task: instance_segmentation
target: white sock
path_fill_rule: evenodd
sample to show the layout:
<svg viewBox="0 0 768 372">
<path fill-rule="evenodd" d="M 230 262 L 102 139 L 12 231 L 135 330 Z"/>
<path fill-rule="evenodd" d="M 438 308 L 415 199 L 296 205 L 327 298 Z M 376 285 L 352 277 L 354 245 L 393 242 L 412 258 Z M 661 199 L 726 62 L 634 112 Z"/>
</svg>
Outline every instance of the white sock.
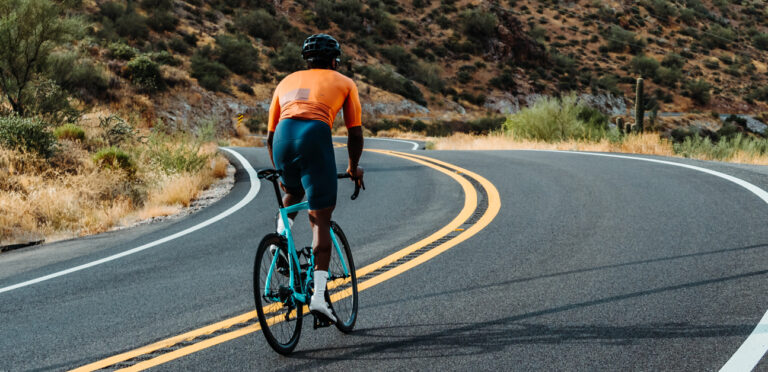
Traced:
<svg viewBox="0 0 768 372">
<path fill-rule="evenodd" d="M 282 234 L 284 232 L 285 228 L 285 226 L 282 218 L 280 217 L 277 222 L 277 232 L 278 234 Z M 294 220 L 290 218 L 288 218 L 289 222 L 289 225 L 292 229 L 294 222 Z"/>
<path fill-rule="evenodd" d="M 312 301 L 325 301 L 324 296 L 328 276 L 328 272 L 321 270 L 314 270 L 314 293 L 312 297 Z"/>
</svg>

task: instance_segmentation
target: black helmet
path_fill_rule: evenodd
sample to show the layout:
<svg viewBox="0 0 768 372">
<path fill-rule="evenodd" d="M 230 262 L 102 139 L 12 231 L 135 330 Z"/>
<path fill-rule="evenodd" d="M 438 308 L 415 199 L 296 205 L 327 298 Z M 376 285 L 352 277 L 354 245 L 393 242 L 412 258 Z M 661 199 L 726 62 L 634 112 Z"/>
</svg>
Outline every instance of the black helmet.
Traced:
<svg viewBox="0 0 768 372">
<path fill-rule="evenodd" d="M 310 62 L 316 59 L 324 60 L 323 59 L 331 60 L 337 58 L 341 53 L 340 45 L 336 39 L 326 34 L 317 34 L 310 36 L 304 41 L 302 49 L 302 57 L 306 60 Z"/>
</svg>

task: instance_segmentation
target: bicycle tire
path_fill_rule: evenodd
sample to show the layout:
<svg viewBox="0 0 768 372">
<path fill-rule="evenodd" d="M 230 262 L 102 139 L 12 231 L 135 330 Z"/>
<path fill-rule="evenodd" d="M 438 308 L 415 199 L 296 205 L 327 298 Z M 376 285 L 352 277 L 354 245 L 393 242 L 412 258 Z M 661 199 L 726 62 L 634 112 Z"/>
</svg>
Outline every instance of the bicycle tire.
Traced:
<svg viewBox="0 0 768 372">
<path fill-rule="evenodd" d="M 289 271 L 286 267 L 291 260 L 282 260 L 283 271 L 274 270 L 269 283 L 265 283 L 275 254 L 287 253 L 287 245 L 285 239 L 279 234 L 273 233 L 265 236 L 260 242 L 254 262 L 254 298 L 259 322 L 263 333 L 269 345 L 277 352 L 283 355 L 287 355 L 291 353 L 298 343 L 301 332 L 303 317 L 303 303 L 294 303 L 289 286 Z M 298 268 L 294 266 L 295 283 L 300 283 L 298 277 L 299 273 Z M 278 250 L 273 253 L 269 250 L 272 245 L 278 246 Z M 269 285 L 270 297 L 265 295 L 265 288 Z M 278 256 L 278 266 L 282 265 Z M 265 312 L 265 308 L 272 307 Z M 274 304 L 278 304 L 276 309 Z"/>
<path fill-rule="evenodd" d="M 358 286 L 355 267 L 350 246 L 346 237 L 341 228 L 336 222 L 332 221 L 331 227 L 336 236 L 341 247 L 341 251 L 348 269 L 348 276 L 345 275 L 338 253 L 333 246 L 331 250 L 331 256 L 329 266 L 329 273 L 331 277 L 328 282 L 329 291 L 326 291 L 326 298 L 329 302 L 335 313 L 337 318 L 336 326 L 342 333 L 350 333 L 354 328 L 358 314 Z M 341 297 L 332 302 L 328 300 L 335 296 Z M 348 295 L 342 294 L 346 291 Z"/>
</svg>

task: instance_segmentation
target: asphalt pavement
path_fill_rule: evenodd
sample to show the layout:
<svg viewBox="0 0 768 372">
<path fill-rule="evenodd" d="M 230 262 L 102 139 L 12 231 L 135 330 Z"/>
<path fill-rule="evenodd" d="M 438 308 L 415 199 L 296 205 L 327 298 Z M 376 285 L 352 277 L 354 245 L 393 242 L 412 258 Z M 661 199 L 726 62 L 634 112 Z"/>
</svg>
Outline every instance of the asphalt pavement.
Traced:
<svg viewBox="0 0 768 372">
<path fill-rule="evenodd" d="M 331 328 L 313 330 L 306 322 L 299 345 L 291 357 L 281 357 L 270 349 L 259 331 L 159 364 L 157 370 L 357 370 L 361 369 L 450 370 L 716 370 L 723 366 L 750 334 L 768 309 L 768 205 L 753 194 L 730 181 L 692 170 L 640 161 L 565 153 L 526 151 L 418 151 L 405 142 L 369 140 L 367 146 L 420 154 L 470 170 L 489 180 L 501 196 L 501 212 L 478 234 L 424 263 L 360 293 L 360 315 L 354 332 L 346 336 Z M 161 245 L 99 265 L 0 294 L 0 370 L 68 370 L 254 310 L 251 289 L 252 261 L 259 238 L 273 229 L 276 204 L 272 189 L 263 186 L 251 203 L 219 222 Z M 340 181 L 339 204 L 334 216 L 348 234 L 358 269 L 418 241 L 449 223 L 465 205 L 465 195 L 457 181 L 434 169 L 386 154 L 366 152 L 363 159 L 368 189 L 351 202 L 352 182 Z M 245 171 L 239 166 L 235 189 L 218 203 L 184 219 L 0 254 L 0 289 L 129 250 L 199 224 L 239 203 L 252 187 Z M 728 173 L 768 190 L 768 178 L 762 169 L 703 163 L 705 167 Z M 257 169 L 268 165 L 264 149 L 235 149 Z M 337 149 L 337 168 L 344 169 L 346 149 Z M 297 239 L 309 242 L 307 227 Z M 768 370 L 765 357 L 755 370 Z"/>
</svg>

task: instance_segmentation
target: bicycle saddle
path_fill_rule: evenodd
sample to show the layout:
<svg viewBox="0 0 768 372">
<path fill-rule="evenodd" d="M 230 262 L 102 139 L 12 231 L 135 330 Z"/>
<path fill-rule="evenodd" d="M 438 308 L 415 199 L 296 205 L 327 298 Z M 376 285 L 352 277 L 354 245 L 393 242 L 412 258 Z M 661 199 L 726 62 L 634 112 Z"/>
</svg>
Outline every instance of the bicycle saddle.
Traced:
<svg viewBox="0 0 768 372">
<path fill-rule="evenodd" d="M 259 179 L 266 179 L 270 181 L 274 181 L 275 180 L 279 177 L 281 173 L 279 170 L 273 169 L 262 169 L 257 172 L 257 175 Z"/>
</svg>

